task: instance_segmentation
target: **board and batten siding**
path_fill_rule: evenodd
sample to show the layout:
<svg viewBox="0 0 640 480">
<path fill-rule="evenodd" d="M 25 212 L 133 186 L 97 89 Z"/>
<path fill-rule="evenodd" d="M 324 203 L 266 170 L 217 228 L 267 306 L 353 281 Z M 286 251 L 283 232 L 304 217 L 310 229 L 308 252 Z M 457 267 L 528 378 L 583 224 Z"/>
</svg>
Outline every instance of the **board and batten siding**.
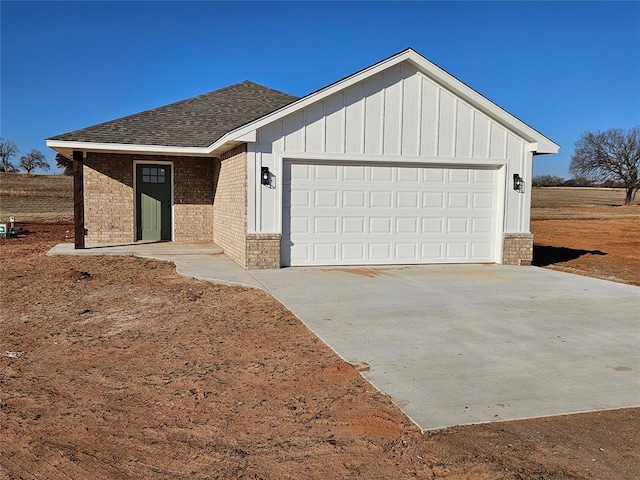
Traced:
<svg viewBox="0 0 640 480">
<path fill-rule="evenodd" d="M 248 145 L 248 232 L 281 233 L 282 159 L 313 158 L 313 154 L 318 154 L 318 161 L 326 160 L 333 155 L 339 160 L 367 162 L 389 156 L 389 162 L 420 162 L 446 165 L 493 164 L 506 166 L 504 178 L 506 195 L 502 202 L 504 210 L 503 232 L 529 232 L 530 191 L 522 194 L 513 191 L 510 184 L 513 172 L 525 177 L 530 176 L 532 168 L 532 154 L 528 151 L 526 142 L 480 111 L 428 77 L 407 61 L 368 78 L 259 129 L 256 142 Z M 271 188 L 260 185 L 260 166 L 267 166 L 275 177 Z"/>
</svg>

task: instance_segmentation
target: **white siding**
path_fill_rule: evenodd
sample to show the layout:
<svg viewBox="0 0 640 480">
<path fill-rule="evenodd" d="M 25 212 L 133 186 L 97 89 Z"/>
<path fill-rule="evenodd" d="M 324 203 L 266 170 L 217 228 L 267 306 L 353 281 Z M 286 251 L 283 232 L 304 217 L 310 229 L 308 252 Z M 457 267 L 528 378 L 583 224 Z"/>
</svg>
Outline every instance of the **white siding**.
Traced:
<svg viewBox="0 0 640 480">
<path fill-rule="evenodd" d="M 334 154 L 355 161 L 364 161 L 377 156 L 393 156 L 395 161 L 404 158 L 410 160 L 455 165 L 482 162 L 506 165 L 503 197 L 505 231 L 511 232 L 528 231 L 527 196 L 516 193 L 511 187 L 513 172 L 527 177 L 531 171 L 531 161 L 527 156 L 526 142 L 511 133 L 489 116 L 420 72 L 411 63 L 404 63 L 377 74 L 312 104 L 300 111 L 259 129 L 257 142 L 249 159 L 254 163 L 252 171 L 258 171 L 260 166 L 268 166 L 274 175 L 275 182 L 271 189 L 249 181 L 250 188 L 255 188 L 255 202 L 260 205 L 252 219 L 253 206 L 249 206 L 249 231 L 266 232 L 281 232 L 281 179 L 282 158 L 295 158 L 296 154 L 318 154 L 318 160 Z"/>
</svg>

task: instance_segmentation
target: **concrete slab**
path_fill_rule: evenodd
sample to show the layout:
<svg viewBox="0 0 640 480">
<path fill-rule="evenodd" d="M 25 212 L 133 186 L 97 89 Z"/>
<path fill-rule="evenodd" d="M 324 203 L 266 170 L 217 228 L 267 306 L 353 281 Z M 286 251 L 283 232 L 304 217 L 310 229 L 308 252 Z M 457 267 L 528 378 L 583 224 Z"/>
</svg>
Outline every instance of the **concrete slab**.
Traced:
<svg viewBox="0 0 640 480">
<path fill-rule="evenodd" d="M 250 271 L 260 282 L 344 359 L 355 364 L 368 364 L 370 370 L 362 374 L 397 404 L 423 429 L 435 429 L 453 425 L 499 421 L 635 406 L 640 405 L 640 288 L 533 267 L 514 267 L 495 265 L 447 265 L 380 268 L 295 268 Z"/>
<path fill-rule="evenodd" d="M 223 254 L 223 250 L 215 244 L 203 243 L 187 243 L 165 242 L 148 243 L 140 242 L 139 243 L 119 245 L 91 245 L 84 249 L 76 250 L 73 244 L 69 243 L 58 244 L 48 251 L 46 255 L 131 255 L 171 262 L 175 264 L 178 273 L 214 283 L 262 288 L 262 284 L 249 272 L 243 269 Z"/>
</svg>

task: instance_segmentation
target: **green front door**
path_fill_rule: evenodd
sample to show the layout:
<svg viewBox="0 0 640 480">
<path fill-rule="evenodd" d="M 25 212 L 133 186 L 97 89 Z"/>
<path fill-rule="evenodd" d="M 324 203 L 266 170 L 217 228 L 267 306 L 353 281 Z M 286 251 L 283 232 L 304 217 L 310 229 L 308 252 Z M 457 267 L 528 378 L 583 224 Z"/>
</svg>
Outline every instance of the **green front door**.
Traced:
<svg viewBox="0 0 640 480">
<path fill-rule="evenodd" d="M 171 240 L 172 223 L 171 214 L 171 169 L 170 165 L 138 164 L 136 168 L 137 240 Z"/>
</svg>

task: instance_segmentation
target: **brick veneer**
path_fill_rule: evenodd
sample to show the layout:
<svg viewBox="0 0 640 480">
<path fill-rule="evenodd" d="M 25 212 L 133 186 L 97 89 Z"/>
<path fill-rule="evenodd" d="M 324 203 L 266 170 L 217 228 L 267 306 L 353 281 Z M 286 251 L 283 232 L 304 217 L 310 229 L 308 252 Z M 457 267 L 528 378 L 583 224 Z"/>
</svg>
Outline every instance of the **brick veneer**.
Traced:
<svg viewBox="0 0 640 480">
<path fill-rule="evenodd" d="M 280 267 L 280 244 L 281 234 L 247 234 L 246 243 L 246 255 L 245 268 L 250 269 L 271 269 Z"/>
<path fill-rule="evenodd" d="M 174 158 L 174 241 L 182 242 L 191 241 L 198 241 L 213 242 L 213 230 L 214 174 L 215 160 L 210 158 L 180 157 L 182 158 Z"/>
<path fill-rule="evenodd" d="M 222 247 L 226 255 L 244 268 L 249 269 L 280 268 L 280 234 L 264 233 L 247 234 L 247 150 L 245 144 L 228 151 L 221 155 L 218 168 L 216 167 L 213 223 L 214 239 L 215 243 Z"/>
<path fill-rule="evenodd" d="M 96 153 L 89 153 L 84 162 L 83 174 L 84 178 L 84 203 L 86 238 L 87 243 L 107 243 L 132 242 L 134 238 L 134 227 L 133 156 Z"/>
<path fill-rule="evenodd" d="M 503 236 L 503 264 L 508 265 L 531 265 L 533 258 L 533 235 L 529 233 L 505 233 Z"/>
<path fill-rule="evenodd" d="M 225 254 L 241 266 L 246 268 L 247 197 L 247 160 L 246 145 L 241 145 L 221 155 L 215 175 L 215 196 L 213 204 L 213 220 L 214 242 L 224 249 Z"/>
<path fill-rule="evenodd" d="M 134 160 L 151 163 L 170 160 L 173 164 L 174 200 L 173 218 L 174 224 L 174 241 L 213 241 L 214 160 L 209 158 L 131 155 L 123 154 L 89 153 L 84 163 L 85 225 L 87 232 L 87 243 L 128 243 L 135 241 L 133 170 Z"/>
</svg>

